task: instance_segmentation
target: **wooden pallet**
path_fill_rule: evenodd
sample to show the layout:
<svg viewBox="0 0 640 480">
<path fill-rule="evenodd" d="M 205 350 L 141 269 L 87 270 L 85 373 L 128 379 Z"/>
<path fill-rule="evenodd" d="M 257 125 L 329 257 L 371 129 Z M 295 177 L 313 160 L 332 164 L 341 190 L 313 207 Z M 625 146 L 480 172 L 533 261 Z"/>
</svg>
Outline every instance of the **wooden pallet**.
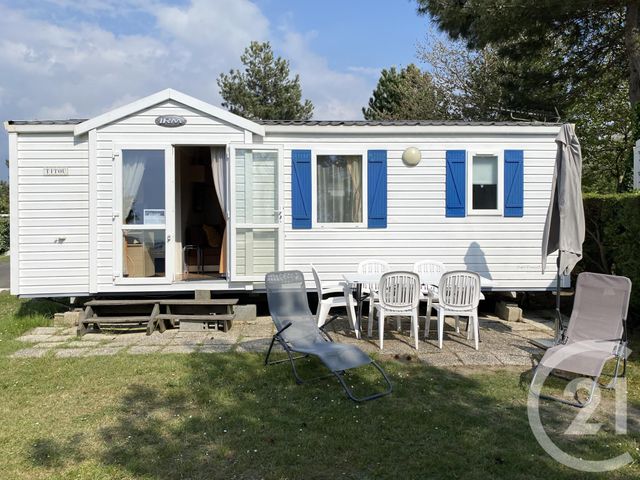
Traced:
<svg viewBox="0 0 640 480">
<path fill-rule="evenodd" d="M 81 315 L 78 324 L 77 335 L 81 336 L 87 333 L 89 326 L 93 326 L 99 330 L 106 328 L 112 329 L 137 327 L 145 328 L 148 336 L 157 328 L 162 334 L 168 327 L 173 327 L 184 323 L 187 330 L 196 331 L 215 329 L 225 331 L 230 330 L 233 319 L 233 306 L 238 303 L 238 299 L 214 299 L 206 300 L 184 299 L 111 299 L 107 300 L 92 300 L 85 303 L 85 309 Z"/>
</svg>

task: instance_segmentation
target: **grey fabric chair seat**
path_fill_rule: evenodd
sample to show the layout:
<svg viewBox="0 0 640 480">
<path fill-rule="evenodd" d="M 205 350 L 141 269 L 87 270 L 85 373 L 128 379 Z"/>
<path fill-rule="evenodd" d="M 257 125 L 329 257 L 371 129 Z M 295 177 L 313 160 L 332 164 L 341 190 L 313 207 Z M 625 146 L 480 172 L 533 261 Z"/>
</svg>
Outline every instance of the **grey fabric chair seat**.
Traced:
<svg viewBox="0 0 640 480">
<path fill-rule="evenodd" d="M 600 342 L 597 346 L 598 350 L 584 350 L 578 346 L 575 352 L 571 352 L 571 357 L 563 358 L 553 367 L 556 369 L 593 377 L 599 376 L 606 362 L 611 359 L 615 358 L 615 353 L 618 346 L 618 342 Z M 548 349 L 545 355 L 552 359 L 552 355 L 565 353 L 571 347 L 572 343 L 568 342 L 567 344 L 561 345 L 557 345 Z"/>
<path fill-rule="evenodd" d="M 283 362 L 282 360 L 269 362 L 269 357 L 276 342 L 282 346 L 286 353 L 297 383 L 305 383 L 296 370 L 295 361 L 310 356 L 318 358 L 332 373 L 338 379 L 349 398 L 357 402 L 371 400 L 390 394 L 392 390 L 392 385 L 382 368 L 366 354 L 354 345 L 334 343 L 329 335 L 317 326 L 315 316 L 310 312 L 303 273 L 299 271 L 271 272 L 265 276 L 265 282 L 270 313 L 277 330 L 273 337 L 265 358 L 265 366 Z M 387 390 L 362 397 L 356 397 L 343 378 L 345 371 L 372 364 L 381 373 L 387 385 Z M 293 353 L 303 354 L 294 358 Z"/>
<path fill-rule="evenodd" d="M 345 344 L 338 344 L 331 342 L 325 342 L 323 343 L 315 343 L 307 345 L 296 345 L 293 351 L 317 356 L 332 372 L 338 372 L 363 366 L 372 363 L 372 359 L 356 346 Z"/>
</svg>

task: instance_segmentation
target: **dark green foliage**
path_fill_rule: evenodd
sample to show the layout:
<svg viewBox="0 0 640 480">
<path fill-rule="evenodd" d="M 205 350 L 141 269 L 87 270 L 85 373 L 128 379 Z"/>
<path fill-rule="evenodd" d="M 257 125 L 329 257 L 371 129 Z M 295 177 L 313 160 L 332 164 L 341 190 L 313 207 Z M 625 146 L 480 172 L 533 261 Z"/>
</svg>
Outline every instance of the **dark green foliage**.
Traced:
<svg viewBox="0 0 640 480">
<path fill-rule="evenodd" d="M 9 183 L 6 181 L 0 181 L 0 214 L 9 214 Z"/>
<path fill-rule="evenodd" d="M 5 217 L 0 219 L 0 254 L 4 254 L 9 250 L 10 242 L 10 225 L 9 218 Z"/>
<path fill-rule="evenodd" d="M 584 196 L 584 202 L 586 225 L 586 236 L 583 248 L 584 258 L 582 262 L 578 264 L 580 269 L 599 273 L 615 274 L 629 277 L 634 284 L 629 311 L 629 317 L 631 322 L 637 326 L 640 316 L 640 194 L 627 193 L 602 195 L 589 194 Z"/>
<path fill-rule="evenodd" d="M 290 78 L 289 62 L 281 57 L 275 57 L 271 45 L 267 42 L 251 42 L 242 55 L 241 60 L 244 66 L 243 70 L 232 70 L 227 74 L 221 74 L 217 80 L 221 95 L 224 100 L 222 105 L 233 113 L 249 119 L 276 120 L 309 120 L 312 116 L 314 107 L 310 100 L 302 100 L 302 94 L 299 75 Z"/>
<path fill-rule="evenodd" d="M 447 95 L 433 83 L 431 75 L 427 72 L 421 71 L 414 63 L 398 70 L 394 67 L 382 70 L 381 75 L 366 108 L 362 109 L 365 120 L 403 120 L 407 119 L 414 120 L 444 119 L 448 117 Z"/>
</svg>

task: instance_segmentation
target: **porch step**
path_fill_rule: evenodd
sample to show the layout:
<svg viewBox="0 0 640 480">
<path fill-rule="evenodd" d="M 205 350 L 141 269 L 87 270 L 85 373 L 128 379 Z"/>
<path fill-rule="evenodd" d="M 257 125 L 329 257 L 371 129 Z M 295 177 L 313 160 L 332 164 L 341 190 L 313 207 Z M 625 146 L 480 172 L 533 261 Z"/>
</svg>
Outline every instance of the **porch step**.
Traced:
<svg viewBox="0 0 640 480">
<path fill-rule="evenodd" d="M 227 332 L 231 326 L 234 316 L 233 314 L 213 314 L 209 315 L 197 314 L 160 314 L 154 318 L 159 321 L 168 321 L 173 323 L 179 320 L 180 330 L 187 331 L 200 331 L 217 330 Z"/>
<path fill-rule="evenodd" d="M 156 301 L 161 305 L 174 305 L 178 306 L 181 305 L 194 306 L 221 305 L 236 305 L 239 300 L 235 298 L 228 299 L 166 299 Z"/>
<path fill-rule="evenodd" d="M 152 299 L 135 300 L 125 299 L 121 300 L 90 300 L 84 304 L 85 307 L 90 306 L 123 306 L 146 305 L 154 305 L 160 301 Z"/>
<path fill-rule="evenodd" d="M 116 316 L 112 317 L 89 317 L 84 320 L 85 323 L 112 324 L 121 324 L 142 323 L 146 323 L 150 320 L 150 316 Z"/>
</svg>

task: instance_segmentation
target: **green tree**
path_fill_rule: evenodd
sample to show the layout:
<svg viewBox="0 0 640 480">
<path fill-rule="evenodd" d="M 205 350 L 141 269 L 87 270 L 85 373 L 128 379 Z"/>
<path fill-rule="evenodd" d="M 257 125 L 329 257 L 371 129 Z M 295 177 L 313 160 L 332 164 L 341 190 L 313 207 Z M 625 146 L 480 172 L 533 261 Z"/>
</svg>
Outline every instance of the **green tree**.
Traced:
<svg viewBox="0 0 640 480">
<path fill-rule="evenodd" d="M 627 68 L 631 87 L 630 98 L 633 105 L 640 100 L 640 55 L 639 12 L 640 0 L 594 0 L 584 1 L 546 0 L 477 0 L 473 1 L 427 0 L 417 0 L 419 13 L 429 15 L 439 27 L 453 38 L 465 40 L 469 48 L 476 50 L 488 45 L 498 48 L 501 55 L 517 61 L 538 57 L 541 52 L 552 52 L 560 68 L 555 73 L 559 79 L 577 85 L 613 68 Z"/>
<path fill-rule="evenodd" d="M 632 109 L 628 99 L 628 92 L 625 84 L 620 84 L 616 77 L 604 76 L 596 80 L 567 110 L 567 120 L 576 124 L 576 131 L 580 140 L 583 154 L 583 188 L 584 192 L 603 193 L 625 192 L 631 188 L 632 180 L 632 164 L 629 160 L 633 155 Z"/>
<path fill-rule="evenodd" d="M 490 44 L 477 51 L 469 50 L 464 41 L 448 39 L 429 30 L 425 41 L 418 45 L 418 58 L 427 64 L 437 90 L 443 92 L 447 92 L 450 115 L 454 118 L 476 121 L 499 120 L 511 120 L 515 117 L 525 117 L 532 120 L 548 120 L 557 118 L 556 108 L 560 105 L 564 107 L 566 92 L 565 86 L 561 84 L 545 82 L 545 71 L 549 69 L 548 62 L 536 61 L 516 62 L 501 56 Z"/>
<path fill-rule="evenodd" d="M 302 95 L 299 74 L 290 79 L 290 67 L 288 61 L 279 57 L 275 58 L 271 45 L 267 42 L 261 43 L 253 41 L 240 57 L 244 66 L 243 70 L 230 70 L 228 74 L 222 74 L 218 77 L 217 81 L 223 101 L 222 105 L 231 112 L 250 119 L 275 120 L 309 120 L 312 116 L 314 107 L 310 100 L 302 100 Z"/>
<path fill-rule="evenodd" d="M 369 101 L 368 106 L 362 109 L 364 118 L 368 120 L 405 120 L 444 119 L 449 117 L 448 96 L 438 89 L 434 83 L 430 73 L 421 71 L 415 64 L 411 64 L 399 70 L 394 67 L 382 70 L 381 75 Z"/>
</svg>

